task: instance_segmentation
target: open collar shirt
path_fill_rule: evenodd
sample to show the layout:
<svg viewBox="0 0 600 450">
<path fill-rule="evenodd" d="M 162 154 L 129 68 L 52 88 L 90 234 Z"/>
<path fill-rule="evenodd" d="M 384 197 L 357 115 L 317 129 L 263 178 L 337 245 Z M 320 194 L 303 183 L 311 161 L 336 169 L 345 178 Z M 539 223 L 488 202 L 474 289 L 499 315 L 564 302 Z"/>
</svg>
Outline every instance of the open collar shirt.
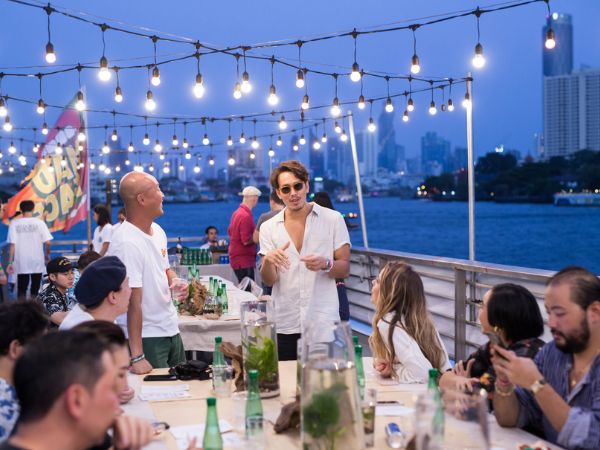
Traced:
<svg viewBox="0 0 600 450">
<path fill-rule="evenodd" d="M 531 391 L 520 388 L 515 390 L 520 406 L 518 421 L 519 428 L 530 426 L 544 435 L 545 439 L 571 450 L 585 450 L 600 449 L 600 354 L 596 357 L 586 375 L 573 389 L 569 392 L 569 374 L 573 366 L 573 358 L 571 354 L 560 351 L 553 341 L 544 346 L 535 357 L 535 361 L 541 373 L 548 383 L 565 401 L 571 409 L 564 425 L 560 431 L 555 430 L 543 413 Z"/>
<path fill-rule="evenodd" d="M 312 254 L 334 260 L 334 252 L 346 244 L 351 245 L 347 228 L 342 216 L 339 212 L 325 208 L 313 203 L 312 208 L 306 219 L 302 248 L 299 253 L 285 228 L 285 209 L 263 223 L 260 230 L 260 254 L 264 255 L 290 241 L 290 245 L 286 251 L 291 266 L 287 269 L 278 270 L 278 279 L 273 286 L 272 297 L 275 304 L 277 332 L 281 334 L 301 333 L 306 322 L 315 323 L 326 321 L 339 320 L 339 303 L 335 280 L 325 271 L 310 271 L 299 258 Z"/>
</svg>

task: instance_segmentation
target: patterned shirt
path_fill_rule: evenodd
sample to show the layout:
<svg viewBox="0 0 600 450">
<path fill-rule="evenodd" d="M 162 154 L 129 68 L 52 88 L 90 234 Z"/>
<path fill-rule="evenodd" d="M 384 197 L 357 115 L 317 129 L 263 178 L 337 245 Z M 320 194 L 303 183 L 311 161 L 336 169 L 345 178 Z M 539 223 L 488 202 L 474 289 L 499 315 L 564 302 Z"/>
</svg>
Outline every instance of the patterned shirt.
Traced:
<svg viewBox="0 0 600 450">
<path fill-rule="evenodd" d="M 5 379 L 0 378 L 0 442 L 6 441 L 10 435 L 19 416 L 20 408 L 14 387 L 8 383 Z"/>
<path fill-rule="evenodd" d="M 38 300 L 41 302 L 49 316 L 57 312 L 66 312 L 70 310 L 70 306 L 71 300 L 67 294 L 62 294 L 56 287 L 54 283 L 49 283 L 47 287 L 38 295 Z"/>
<path fill-rule="evenodd" d="M 600 449 L 600 355 L 596 357 L 587 374 L 570 392 L 569 387 L 569 374 L 573 366 L 573 359 L 572 354 L 561 352 L 552 341 L 544 346 L 536 356 L 535 361 L 541 373 L 548 383 L 563 399 L 571 409 L 565 423 L 560 431 L 555 430 L 543 413 L 531 391 L 517 387 L 515 391 L 520 405 L 518 421 L 517 426 L 521 428 L 528 426 L 533 428 L 537 433 L 542 435 L 549 441 L 571 450 L 585 450 Z"/>
</svg>

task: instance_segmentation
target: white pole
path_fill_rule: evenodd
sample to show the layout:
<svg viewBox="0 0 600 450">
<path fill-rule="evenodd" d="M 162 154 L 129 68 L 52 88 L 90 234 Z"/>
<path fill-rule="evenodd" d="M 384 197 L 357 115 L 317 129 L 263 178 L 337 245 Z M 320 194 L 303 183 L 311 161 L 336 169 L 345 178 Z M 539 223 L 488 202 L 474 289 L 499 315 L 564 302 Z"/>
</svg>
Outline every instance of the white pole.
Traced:
<svg viewBox="0 0 600 450">
<path fill-rule="evenodd" d="M 474 169 L 473 129 L 473 122 L 472 113 L 473 105 L 472 82 L 471 73 L 468 73 L 468 78 L 466 83 L 466 87 L 470 100 L 470 105 L 467 106 L 466 111 L 467 146 L 468 154 L 468 209 L 469 231 L 469 260 L 474 261 L 475 259 L 475 192 Z"/>
<path fill-rule="evenodd" d="M 359 172 L 357 151 L 352 112 L 348 110 L 348 116 L 350 140 L 352 152 L 356 186 L 359 205 L 361 227 L 363 239 L 363 244 L 366 249 L 369 248 L 366 223 L 366 216 L 364 210 L 361 181 Z"/>
</svg>

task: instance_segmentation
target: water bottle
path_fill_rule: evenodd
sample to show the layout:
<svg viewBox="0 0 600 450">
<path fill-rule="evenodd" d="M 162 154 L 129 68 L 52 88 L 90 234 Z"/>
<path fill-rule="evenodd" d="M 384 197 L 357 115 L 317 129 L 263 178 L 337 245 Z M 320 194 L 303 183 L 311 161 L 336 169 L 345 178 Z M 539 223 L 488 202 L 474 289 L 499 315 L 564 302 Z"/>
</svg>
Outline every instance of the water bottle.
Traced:
<svg viewBox="0 0 600 450">
<path fill-rule="evenodd" d="M 263 411 L 258 381 L 258 371 L 253 369 L 248 371 L 248 391 L 245 412 L 245 430 L 247 439 L 260 441 L 263 431 Z"/>
<path fill-rule="evenodd" d="M 362 354 L 362 347 L 359 343 L 354 345 L 355 355 L 355 360 L 359 390 L 361 398 L 364 398 L 364 392 L 366 383 L 363 363 Z"/>
<path fill-rule="evenodd" d="M 222 283 L 220 287 L 219 302 L 221 306 L 223 315 L 224 314 L 228 314 L 228 300 L 225 283 Z"/>
<path fill-rule="evenodd" d="M 207 400 L 207 412 L 202 446 L 204 450 L 223 450 L 223 443 L 220 431 L 216 407 L 216 398 L 210 396 Z"/>
<path fill-rule="evenodd" d="M 415 424 L 416 450 L 443 450 L 445 420 L 444 422 L 444 410 L 441 395 L 438 385 L 439 370 L 435 369 L 429 369 L 429 378 L 427 391 L 419 396 L 415 407 L 416 419 Z"/>
</svg>

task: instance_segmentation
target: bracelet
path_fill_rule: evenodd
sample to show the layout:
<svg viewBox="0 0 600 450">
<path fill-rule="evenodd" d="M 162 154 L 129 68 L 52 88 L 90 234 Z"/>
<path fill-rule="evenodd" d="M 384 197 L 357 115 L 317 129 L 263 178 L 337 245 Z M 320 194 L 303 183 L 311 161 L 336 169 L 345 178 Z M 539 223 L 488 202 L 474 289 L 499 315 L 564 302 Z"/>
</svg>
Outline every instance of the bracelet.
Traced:
<svg viewBox="0 0 600 450">
<path fill-rule="evenodd" d="M 130 361 L 131 364 L 134 364 L 141 361 L 145 359 L 145 354 L 143 353 L 139 355 L 131 358 Z"/>
<path fill-rule="evenodd" d="M 495 382 L 495 392 L 499 394 L 500 396 L 505 397 L 512 395 L 515 390 L 515 387 L 512 383 L 510 386 L 508 390 L 504 391 L 500 389 L 499 390 L 499 386 L 498 382 Z"/>
</svg>

